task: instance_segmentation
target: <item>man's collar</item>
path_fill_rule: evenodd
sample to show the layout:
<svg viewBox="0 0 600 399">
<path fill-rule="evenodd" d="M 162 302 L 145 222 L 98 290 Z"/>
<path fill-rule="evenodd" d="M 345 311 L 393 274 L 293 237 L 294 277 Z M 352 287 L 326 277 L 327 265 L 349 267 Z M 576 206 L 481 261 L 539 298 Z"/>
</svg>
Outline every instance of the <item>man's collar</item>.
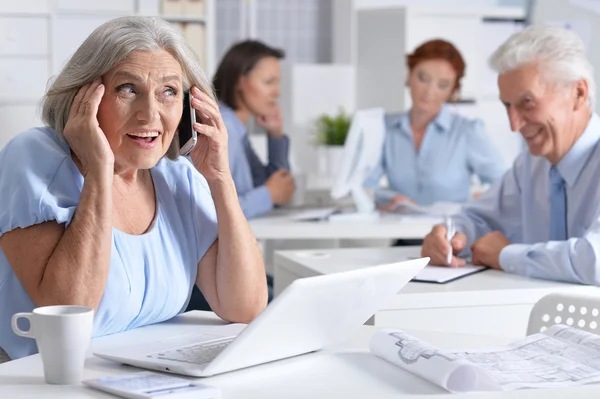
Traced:
<svg viewBox="0 0 600 399">
<path fill-rule="evenodd" d="M 600 117 L 595 113 L 593 113 L 584 131 L 571 148 L 562 158 L 557 165 L 558 171 L 569 187 L 573 186 L 577 180 L 588 160 L 595 148 L 597 143 L 600 138 Z"/>
</svg>

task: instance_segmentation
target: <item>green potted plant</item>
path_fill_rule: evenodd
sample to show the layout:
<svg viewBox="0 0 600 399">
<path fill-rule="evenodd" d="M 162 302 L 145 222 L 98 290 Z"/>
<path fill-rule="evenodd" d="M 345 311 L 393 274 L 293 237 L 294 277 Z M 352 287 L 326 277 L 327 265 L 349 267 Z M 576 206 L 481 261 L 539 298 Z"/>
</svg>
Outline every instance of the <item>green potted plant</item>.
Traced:
<svg viewBox="0 0 600 399">
<path fill-rule="evenodd" d="M 336 115 L 330 115 L 324 114 L 319 117 L 316 122 L 316 129 L 315 134 L 318 154 L 319 172 L 322 175 L 334 176 L 337 165 L 340 165 L 343 154 L 343 148 L 351 123 L 351 115 L 347 114 L 342 108 Z"/>
</svg>

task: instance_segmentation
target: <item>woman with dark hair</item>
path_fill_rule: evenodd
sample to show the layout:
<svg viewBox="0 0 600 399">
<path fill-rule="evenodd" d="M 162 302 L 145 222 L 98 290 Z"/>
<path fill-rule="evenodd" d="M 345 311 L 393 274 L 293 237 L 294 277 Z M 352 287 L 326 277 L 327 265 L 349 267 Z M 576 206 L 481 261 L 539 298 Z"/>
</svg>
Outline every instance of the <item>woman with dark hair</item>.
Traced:
<svg viewBox="0 0 600 399">
<path fill-rule="evenodd" d="M 465 72 L 465 63 L 460 53 L 451 43 L 441 40 L 431 40 L 418 47 L 407 59 L 409 71 L 408 85 L 412 100 L 412 108 L 406 113 L 386 115 L 386 137 L 380 165 L 367 180 L 366 185 L 376 188 L 376 202 L 380 209 L 391 211 L 401 202 L 411 202 L 426 206 L 439 201 L 460 203 L 469 201 L 471 178 L 474 173 L 484 183 L 492 183 L 500 179 L 506 169 L 501 157 L 485 132 L 483 124 L 480 120 L 470 120 L 453 113 L 445 103 L 458 100 L 461 79 Z M 389 185 L 388 189 L 379 189 L 379 180 L 385 172 Z"/>
<path fill-rule="evenodd" d="M 248 40 L 236 44 L 228 50 L 217 69 L 213 82 L 223 119 L 229 133 L 229 153 L 230 165 L 242 209 L 248 219 L 267 213 L 275 206 L 287 203 L 291 198 L 295 188 L 288 161 L 289 139 L 284 135 L 281 114 L 277 99 L 280 95 L 280 61 L 284 56 L 284 52 L 253 40 Z M 269 164 L 265 166 L 259 159 L 249 141 L 246 126 L 251 117 L 255 118 L 257 124 L 268 133 Z"/>
<path fill-rule="evenodd" d="M 233 45 L 224 56 L 213 79 L 213 84 L 222 118 L 229 134 L 228 147 L 230 167 L 242 210 L 248 220 L 269 212 L 274 206 L 287 203 L 291 198 L 295 188 L 288 161 L 289 139 L 284 135 L 280 110 L 276 101 L 280 94 L 280 67 L 279 60 L 284 57 L 284 52 L 253 40 L 247 40 Z M 250 143 L 246 126 L 251 117 L 255 118 L 257 124 L 268 133 L 269 164 L 265 166 L 255 153 Z M 194 288 L 187 310 L 211 310 L 210 306 L 198 288 Z M 267 275 L 268 291 L 268 300 L 272 299 L 273 278 Z"/>
</svg>

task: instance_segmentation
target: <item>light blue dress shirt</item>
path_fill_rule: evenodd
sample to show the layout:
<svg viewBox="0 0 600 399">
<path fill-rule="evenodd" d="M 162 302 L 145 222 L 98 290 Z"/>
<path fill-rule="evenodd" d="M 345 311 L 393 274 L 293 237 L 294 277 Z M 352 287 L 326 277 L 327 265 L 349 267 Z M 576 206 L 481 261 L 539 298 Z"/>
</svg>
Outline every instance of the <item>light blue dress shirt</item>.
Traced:
<svg viewBox="0 0 600 399">
<path fill-rule="evenodd" d="M 274 138 L 268 135 L 268 150 L 269 164 L 264 166 L 250 145 L 246 128 L 232 109 L 221 103 L 219 105 L 221 114 L 228 131 L 229 139 L 229 153 L 230 167 L 244 215 L 249 219 L 262 215 L 272 210 L 274 205 L 269 192 L 265 184 L 269 177 L 279 169 L 291 169 L 288 161 L 289 141 L 287 136 L 280 138 Z"/>
<path fill-rule="evenodd" d="M 600 284 L 600 186 L 600 118 L 594 114 L 583 134 L 556 166 L 565 183 L 567 203 L 567 241 L 550 241 L 550 162 L 545 158 L 533 156 L 527 152 L 522 153 L 515 162 L 512 169 L 480 198 L 465 206 L 454 219 L 458 231 L 464 232 L 468 238 L 468 249 L 474 240 L 491 231 L 501 231 L 511 243 L 500 252 L 500 265 L 505 271 L 532 277 L 595 285 Z"/>
<path fill-rule="evenodd" d="M 215 207 L 206 180 L 185 157 L 172 162 L 164 157 L 151 171 L 156 193 L 157 214 L 148 232 L 141 235 L 130 235 L 113 228 L 109 272 L 104 292 L 94 319 L 93 335 L 97 337 L 167 320 L 185 310 L 197 275 L 197 265 L 217 237 L 217 224 Z M 22 133 L 9 142 L 0 153 L 0 236 L 18 227 L 22 228 L 48 221 L 54 221 L 68 225 L 76 212 L 84 180 L 71 158 L 69 147 L 49 128 L 35 128 Z M 0 252 L 0 345 L 13 360 L 37 352 L 35 340 L 15 336 L 11 329 L 11 316 L 18 312 L 31 312 L 35 306 L 13 271 L 1 249 Z"/>
<path fill-rule="evenodd" d="M 375 188 L 376 204 L 383 205 L 399 194 L 409 197 L 421 205 L 429 205 L 436 202 L 467 202 L 470 197 L 471 175 L 476 174 L 483 183 L 491 183 L 500 179 L 507 169 L 503 160 L 484 130 L 483 123 L 479 120 L 469 120 L 452 112 L 444 105 L 436 118 L 427 128 L 419 150 L 415 149 L 409 113 L 385 115 L 386 134 L 380 163 L 365 182 L 366 186 Z M 379 188 L 379 181 L 384 172 L 388 178 L 389 189 Z"/>
</svg>

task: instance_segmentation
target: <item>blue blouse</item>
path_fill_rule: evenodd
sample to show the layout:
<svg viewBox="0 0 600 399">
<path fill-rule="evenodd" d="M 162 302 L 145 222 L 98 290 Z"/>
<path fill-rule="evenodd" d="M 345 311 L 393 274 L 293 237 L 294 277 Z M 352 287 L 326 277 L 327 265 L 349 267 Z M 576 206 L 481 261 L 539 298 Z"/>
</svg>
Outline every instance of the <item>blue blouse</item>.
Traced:
<svg viewBox="0 0 600 399">
<path fill-rule="evenodd" d="M 375 188 L 376 202 L 379 206 L 386 203 L 398 194 L 409 197 L 422 205 L 430 205 L 436 202 L 468 202 L 470 194 L 471 175 L 476 174 L 483 183 L 492 183 L 500 179 L 507 169 L 500 155 L 484 131 L 483 123 L 479 120 L 469 120 L 450 111 L 447 106 L 443 106 L 439 114 L 427 128 L 419 150 L 416 150 L 410 125 L 409 113 L 385 115 L 386 135 L 380 163 L 365 182 L 366 186 Z M 379 188 L 379 181 L 384 172 L 388 178 L 389 189 Z"/>
<path fill-rule="evenodd" d="M 103 296 L 95 315 L 93 335 L 97 337 L 167 320 L 186 309 L 197 274 L 197 265 L 217 237 L 217 224 L 215 208 L 206 180 L 185 157 L 173 162 L 164 157 L 151 171 L 156 193 L 157 205 L 156 217 L 148 231 L 141 235 L 130 235 L 113 228 L 109 273 Z M 23 228 L 51 220 L 68 226 L 77 208 L 84 180 L 71 158 L 69 146 L 48 127 L 28 130 L 12 139 L 0 153 L 0 235 L 19 227 Z M 10 322 L 12 315 L 18 312 L 31 312 L 35 307 L 0 248 L 0 345 L 13 360 L 37 352 L 35 340 L 19 337 L 12 332 Z"/>
</svg>

